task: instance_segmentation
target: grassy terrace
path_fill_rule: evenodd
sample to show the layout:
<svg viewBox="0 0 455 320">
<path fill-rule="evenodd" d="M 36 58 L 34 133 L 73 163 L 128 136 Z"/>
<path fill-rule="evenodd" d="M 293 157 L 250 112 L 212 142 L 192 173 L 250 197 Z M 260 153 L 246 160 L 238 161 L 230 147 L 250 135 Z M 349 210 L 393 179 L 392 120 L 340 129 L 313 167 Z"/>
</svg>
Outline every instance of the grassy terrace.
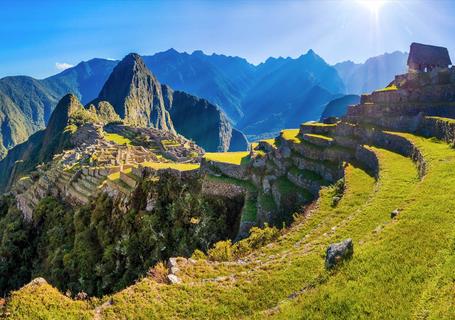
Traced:
<svg viewBox="0 0 455 320">
<path fill-rule="evenodd" d="M 131 140 L 121 135 L 113 133 L 104 133 L 104 139 L 115 143 L 121 145 L 131 145 Z"/>
<path fill-rule="evenodd" d="M 455 124 L 455 119 L 449 118 L 440 117 L 434 116 L 427 116 L 424 118 L 438 120 L 444 122 L 450 123 L 451 124 Z"/>
<path fill-rule="evenodd" d="M 377 90 L 373 91 L 375 92 L 379 92 L 394 91 L 398 90 L 397 86 L 394 83 L 393 85 Z"/>
<path fill-rule="evenodd" d="M 238 165 L 247 164 L 250 160 L 249 156 L 249 152 L 216 152 L 212 153 L 206 153 L 204 156 L 205 159 L 212 161 L 224 163 L 234 164 Z"/>
<path fill-rule="evenodd" d="M 282 130 L 279 136 L 285 140 L 291 141 L 295 143 L 300 143 L 301 141 L 302 140 L 298 137 L 300 130 L 298 129 L 289 129 L 285 130 Z"/>
<path fill-rule="evenodd" d="M 211 263 L 201 259 L 194 265 L 182 266 L 180 276 L 185 283 L 178 285 L 164 285 L 146 277 L 130 287 L 99 302 L 93 301 L 96 306 L 112 297 L 112 305 L 99 310 L 98 319 L 243 319 L 247 318 L 310 319 L 455 319 L 454 281 L 455 257 L 454 249 L 455 229 L 455 216 L 452 211 L 455 206 L 455 150 L 443 143 L 402 133 L 405 138 L 412 140 L 423 153 L 427 163 L 427 175 L 419 181 L 416 167 L 411 160 L 383 149 L 370 148 L 378 155 L 381 170 L 377 181 L 359 168 L 349 165 L 346 169 L 346 190 L 341 200 L 334 209 L 331 204 L 335 190 L 330 187 L 324 188 L 314 208 L 299 216 L 293 226 L 283 233 L 278 240 L 244 257 L 242 263 Z M 89 303 L 72 301 L 46 285 L 42 290 L 21 289 L 13 294 L 8 310 L 15 319 L 33 319 L 47 317 L 55 319 L 83 319 L 95 314 Z M 333 271 L 324 270 L 324 254 L 327 244 L 349 238 L 354 240 L 354 257 Z M 401 210 L 399 216 L 392 220 L 389 213 L 397 207 Z M 213 281 L 218 276 L 228 276 L 225 280 Z"/>
<path fill-rule="evenodd" d="M 142 166 L 147 167 L 158 170 L 161 169 L 173 169 L 181 171 L 189 171 L 197 169 L 200 167 L 200 163 L 185 163 L 165 162 L 144 162 L 143 161 Z"/>
</svg>

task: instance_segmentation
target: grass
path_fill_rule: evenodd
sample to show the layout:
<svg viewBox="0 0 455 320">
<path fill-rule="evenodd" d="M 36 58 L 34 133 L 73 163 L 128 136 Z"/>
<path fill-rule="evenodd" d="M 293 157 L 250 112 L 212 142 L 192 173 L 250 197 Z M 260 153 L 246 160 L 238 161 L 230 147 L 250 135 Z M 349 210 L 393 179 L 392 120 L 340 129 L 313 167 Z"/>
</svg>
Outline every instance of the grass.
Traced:
<svg viewBox="0 0 455 320">
<path fill-rule="evenodd" d="M 12 315 L 7 319 L 48 319 L 65 320 L 76 319 L 80 320 L 85 319 L 93 319 L 93 312 L 92 307 L 89 303 L 82 301 L 75 301 L 63 295 L 59 291 L 48 284 L 42 284 L 40 285 L 33 285 L 25 286 L 20 290 L 12 293 L 11 297 L 11 301 L 8 305 L 8 311 Z"/>
<path fill-rule="evenodd" d="M 377 90 L 375 90 L 375 92 L 379 92 L 394 91 L 398 90 L 397 86 L 394 83 L 393 85 Z"/>
<path fill-rule="evenodd" d="M 314 181 L 322 181 L 323 179 L 320 175 L 313 171 L 308 170 L 304 169 L 302 170 L 295 167 L 294 167 L 289 170 L 289 172 L 292 174 L 296 176 L 302 176 L 306 179 Z"/>
<path fill-rule="evenodd" d="M 246 190 L 250 192 L 256 192 L 257 190 L 255 186 L 249 181 L 241 180 L 221 175 L 221 176 L 208 175 L 204 178 L 212 181 L 225 183 L 232 184 L 242 187 Z"/>
<path fill-rule="evenodd" d="M 113 142 L 119 145 L 131 145 L 131 140 L 121 135 L 113 133 L 104 133 L 104 139 L 107 139 L 105 140 Z"/>
<path fill-rule="evenodd" d="M 427 116 L 424 118 L 438 120 L 443 122 L 447 122 L 448 123 L 453 124 L 455 123 L 455 119 L 449 118 L 440 117 L 434 116 Z"/>
<path fill-rule="evenodd" d="M 298 129 L 289 129 L 285 130 L 282 130 L 280 134 L 280 135 L 282 139 L 296 143 L 300 143 L 301 141 L 302 140 L 298 137 L 300 130 Z"/>
<path fill-rule="evenodd" d="M 306 136 L 311 137 L 327 141 L 333 141 L 333 138 L 326 136 L 317 134 L 313 134 L 307 133 L 303 135 Z"/>
<path fill-rule="evenodd" d="M 246 197 L 244 206 L 242 210 L 241 217 L 241 221 L 244 222 L 256 222 L 257 212 L 257 201 L 256 197 L 252 194 L 248 193 Z"/>
<path fill-rule="evenodd" d="M 200 168 L 200 164 L 198 163 L 185 163 L 165 162 L 144 162 L 141 164 L 145 167 L 147 167 L 152 168 L 157 170 L 162 169 L 173 169 L 181 171 L 188 171 L 195 170 Z"/>
<path fill-rule="evenodd" d="M 242 165 L 246 164 L 250 161 L 249 152 L 217 152 L 213 153 L 207 153 L 204 155 L 204 159 L 216 162 L 227 163 L 231 164 Z"/>
<path fill-rule="evenodd" d="M 307 122 L 302 125 L 306 126 L 323 127 L 334 127 L 338 124 L 334 123 L 336 124 L 327 124 L 319 122 Z"/>
<path fill-rule="evenodd" d="M 412 141 L 422 152 L 427 163 L 427 175 L 420 181 L 416 166 L 410 159 L 383 149 L 371 147 L 379 159 L 380 171 L 378 181 L 359 168 L 349 164 L 346 168 L 345 193 L 335 209 L 331 205 L 335 189 L 330 187 L 321 189 L 321 195 L 314 207 L 296 218 L 296 222 L 276 241 L 243 258 L 241 263 L 213 263 L 203 260 L 181 266 L 179 275 L 184 283 L 177 285 L 164 285 L 146 276 L 130 287 L 104 299 L 112 299 L 113 304 L 103 310 L 100 319 L 251 319 L 308 319 L 454 319 L 455 237 L 455 216 L 452 211 L 455 206 L 455 151 L 444 143 L 407 134 L 399 134 Z M 64 295 L 51 296 L 48 301 L 46 293 L 21 290 L 14 295 L 8 309 L 16 319 L 41 318 L 29 310 L 36 307 L 42 312 L 59 305 L 55 318 L 66 313 L 68 318 L 83 318 L 90 314 L 86 304 L 63 304 Z M 328 245 L 350 237 L 354 242 L 354 257 L 331 272 L 324 269 L 324 254 Z M 398 218 L 390 219 L 390 211 L 400 208 Z"/>
</svg>

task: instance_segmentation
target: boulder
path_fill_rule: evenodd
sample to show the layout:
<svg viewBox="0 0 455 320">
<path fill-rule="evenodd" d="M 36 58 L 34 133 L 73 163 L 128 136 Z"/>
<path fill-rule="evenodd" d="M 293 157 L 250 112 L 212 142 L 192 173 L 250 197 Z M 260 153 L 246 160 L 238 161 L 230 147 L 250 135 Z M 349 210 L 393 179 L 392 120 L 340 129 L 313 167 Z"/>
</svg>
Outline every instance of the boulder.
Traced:
<svg viewBox="0 0 455 320">
<path fill-rule="evenodd" d="M 339 243 L 335 243 L 331 244 L 327 249 L 326 254 L 325 265 L 327 269 L 331 269 L 343 261 L 351 258 L 353 254 L 353 244 L 352 239 L 347 239 Z"/>
</svg>

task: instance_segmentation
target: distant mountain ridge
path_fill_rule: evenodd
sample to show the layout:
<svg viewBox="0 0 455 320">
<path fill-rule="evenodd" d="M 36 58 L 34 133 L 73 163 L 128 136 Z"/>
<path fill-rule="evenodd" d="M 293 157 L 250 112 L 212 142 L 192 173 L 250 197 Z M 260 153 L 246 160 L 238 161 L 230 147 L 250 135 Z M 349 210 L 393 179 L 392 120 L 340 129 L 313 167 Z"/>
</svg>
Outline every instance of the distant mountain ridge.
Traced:
<svg viewBox="0 0 455 320">
<path fill-rule="evenodd" d="M 171 49 L 154 55 L 142 57 L 146 65 L 154 74 L 159 82 L 171 86 L 174 90 L 183 91 L 207 100 L 220 107 L 239 129 L 246 132 L 252 140 L 261 137 L 266 137 L 286 127 L 292 127 L 303 121 L 319 119 L 326 103 L 346 93 L 359 94 L 386 86 L 395 76 L 406 69 L 406 53 L 396 52 L 368 59 L 364 64 L 345 62 L 330 66 L 312 50 L 298 58 L 270 58 L 256 67 L 242 58 L 215 54 L 209 55 L 197 50 L 190 54 Z M 68 93 L 74 94 L 84 105 L 97 98 L 104 84 L 119 61 L 95 58 L 81 63 L 58 74 L 42 80 L 19 76 L 0 79 L 0 158 L 4 157 L 8 149 L 24 141 L 33 133 L 45 127 L 52 111 L 61 97 Z"/>
<path fill-rule="evenodd" d="M 364 63 L 355 63 L 351 61 L 347 61 L 335 64 L 334 67 L 346 85 L 346 93 L 351 94 L 364 94 L 384 87 L 393 80 L 395 75 L 406 73 L 407 69 L 407 61 L 408 53 L 405 53 L 398 51 L 391 53 L 387 53 L 367 59 Z"/>
</svg>

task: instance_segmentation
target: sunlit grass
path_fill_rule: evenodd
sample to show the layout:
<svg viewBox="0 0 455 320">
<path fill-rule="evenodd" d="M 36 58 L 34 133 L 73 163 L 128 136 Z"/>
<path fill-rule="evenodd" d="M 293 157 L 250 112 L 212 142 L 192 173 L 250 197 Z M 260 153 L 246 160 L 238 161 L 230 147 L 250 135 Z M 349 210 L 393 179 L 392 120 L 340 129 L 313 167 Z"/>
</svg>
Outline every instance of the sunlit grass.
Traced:
<svg viewBox="0 0 455 320">
<path fill-rule="evenodd" d="M 249 161 L 249 152 L 217 152 L 213 153 L 205 153 L 204 158 L 208 160 L 217 162 L 234 164 L 238 165 L 245 164 Z"/>
<path fill-rule="evenodd" d="M 394 83 L 393 85 L 377 90 L 375 90 L 375 92 L 379 92 L 394 91 L 399 89 L 397 87 Z"/>
<path fill-rule="evenodd" d="M 186 171 L 195 170 L 200 168 L 200 164 L 198 163 L 184 163 L 164 162 L 144 162 L 140 165 L 151 168 L 158 170 L 161 169 L 173 169 L 181 171 Z"/>
<path fill-rule="evenodd" d="M 300 143 L 301 141 L 302 140 L 298 137 L 300 130 L 298 129 L 285 129 L 287 130 L 282 130 L 280 134 L 281 138 L 282 138 L 285 140 L 291 141 L 296 143 Z"/>
<path fill-rule="evenodd" d="M 120 145 L 131 145 L 131 140 L 121 135 L 113 133 L 104 133 L 104 139 L 107 139 L 105 140 L 110 141 Z"/>
</svg>

